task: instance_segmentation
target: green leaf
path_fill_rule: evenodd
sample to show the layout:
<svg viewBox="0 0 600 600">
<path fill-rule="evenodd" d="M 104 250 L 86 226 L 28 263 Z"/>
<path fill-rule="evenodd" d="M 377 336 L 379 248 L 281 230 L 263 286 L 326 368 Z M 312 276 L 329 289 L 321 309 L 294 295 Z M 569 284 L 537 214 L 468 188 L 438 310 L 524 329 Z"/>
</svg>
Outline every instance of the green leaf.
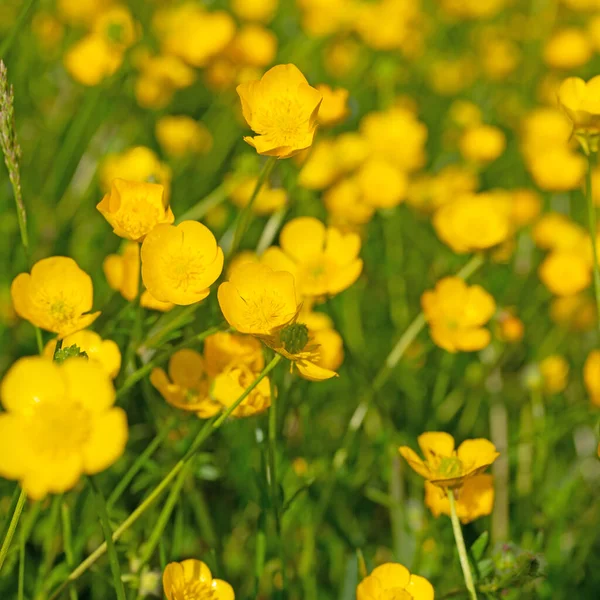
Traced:
<svg viewBox="0 0 600 600">
<path fill-rule="evenodd" d="M 475 562 L 479 562 L 484 553 L 489 541 L 489 535 L 488 531 L 483 532 L 472 545 L 470 549 L 471 554 Z"/>
<path fill-rule="evenodd" d="M 57 350 L 54 355 L 54 361 L 60 364 L 61 363 L 71 358 L 83 358 L 88 359 L 88 356 L 86 352 L 81 350 L 75 343 L 73 345 Z"/>
</svg>

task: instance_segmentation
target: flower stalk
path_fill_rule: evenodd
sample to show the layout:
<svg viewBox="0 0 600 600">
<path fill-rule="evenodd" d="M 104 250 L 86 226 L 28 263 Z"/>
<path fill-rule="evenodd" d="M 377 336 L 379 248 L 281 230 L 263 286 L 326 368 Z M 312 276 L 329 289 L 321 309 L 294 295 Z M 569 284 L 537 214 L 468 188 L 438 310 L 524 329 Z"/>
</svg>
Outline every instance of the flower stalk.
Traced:
<svg viewBox="0 0 600 600">
<path fill-rule="evenodd" d="M 597 322 L 600 330 L 600 270 L 598 262 L 597 235 L 597 220 L 593 197 L 592 172 L 594 164 L 595 153 L 587 152 L 588 164 L 588 168 L 586 174 L 586 200 L 588 212 L 588 223 L 591 239 L 593 258 L 593 273 L 595 297 L 598 317 Z"/>
<path fill-rule="evenodd" d="M 26 493 L 22 488 L 10 522 L 9 527 L 1 547 L 0 550 L 0 573 L 7 555 L 19 521 L 26 501 Z"/>
</svg>

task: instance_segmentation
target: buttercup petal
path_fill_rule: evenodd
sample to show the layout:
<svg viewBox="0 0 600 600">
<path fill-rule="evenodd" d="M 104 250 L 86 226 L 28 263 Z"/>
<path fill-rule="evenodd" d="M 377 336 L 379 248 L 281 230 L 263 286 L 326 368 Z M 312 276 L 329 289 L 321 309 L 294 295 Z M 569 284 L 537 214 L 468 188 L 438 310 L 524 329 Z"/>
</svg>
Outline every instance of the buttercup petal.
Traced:
<svg viewBox="0 0 600 600">
<path fill-rule="evenodd" d="M 204 583 L 209 583 L 212 579 L 212 575 L 210 569 L 204 562 L 194 559 L 187 559 L 180 563 L 183 569 L 183 576 L 185 581 L 189 582 L 196 581 Z"/>
<path fill-rule="evenodd" d="M 429 468 L 423 461 L 410 447 L 406 446 L 402 446 L 398 448 L 401 455 L 406 460 L 413 470 L 426 479 L 430 479 L 432 474 Z"/>
<path fill-rule="evenodd" d="M 230 584 L 222 580 L 218 579 L 213 579 L 211 586 L 214 592 L 215 596 L 215 600 L 235 600 L 235 596 L 234 591 Z"/>
<path fill-rule="evenodd" d="M 464 441 L 458 448 L 457 455 L 462 463 L 465 474 L 475 474 L 483 470 L 492 464 L 499 455 L 494 444 L 488 440 L 481 438 Z"/>
<path fill-rule="evenodd" d="M 83 469 L 88 474 L 98 473 L 106 469 L 116 462 L 123 455 L 128 438 L 127 415 L 121 408 L 113 408 L 108 411 L 94 417 L 91 424 L 91 430 L 88 438 L 83 447 Z"/>
<path fill-rule="evenodd" d="M 434 600 L 434 589 L 430 582 L 421 576 L 415 575 L 411 575 L 408 584 L 406 585 L 406 589 L 412 596 L 413 600 Z"/>
<path fill-rule="evenodd" d="M 323 254 L 325 249 L 326 229 L 325 225 L 318 219 L 311 217 L 299 217 L 287 223 L 282 230 L 280 236 L 280 244 L 283 250 L 294 259 L 297 263 L 306 263 L 317 258 Z"/>
<path fill-rule="evenodd" d="M 79 403 L 87 410 L 93 413 L 101 413 L 114 404 L 115 398 L 115 392 L 113 384 L 105 370 L 96 362 L 78 359 L 64 361 L 60 368 L 65 381 L 66 397 L 73 402 Z"/>
<path fill-rule="evenodd" d="M 398 563 L 386 563 L 374 568 L 370 576 L 376 578 L 380 581 L 382 589 L 384 590 L 397 587 L 398 588 L 405 588 L 409 582 L 410 578 L 410 571 L 402 565 Z"/>
<path fill-rule="evenodd" d="M 454 438 L 449 434 L 445 432 L 428 432 L 421 434 L 418 438 L 418 443 L 422 451 L 426 461 L 436 466 L 440 457 L 452 457 L 454 449 Z"/>
<path fill-rule="evenodd" d="M 0 476 L 9 480 L 21 479 L 30 468 L 35 459 L 29 450 L 29 446 L 25 441 L 28 435 L 26 418 L 21 416 L 8 413 L 0 414 Z"/>
<path fill-rule="evenodd" d="M 319 366 L 312 362 L 303 360 L 295 363 L 302 377 L 311 381 L 321 381 L 333 378 L 339 376 L 336 372 Z"/>
</svg>

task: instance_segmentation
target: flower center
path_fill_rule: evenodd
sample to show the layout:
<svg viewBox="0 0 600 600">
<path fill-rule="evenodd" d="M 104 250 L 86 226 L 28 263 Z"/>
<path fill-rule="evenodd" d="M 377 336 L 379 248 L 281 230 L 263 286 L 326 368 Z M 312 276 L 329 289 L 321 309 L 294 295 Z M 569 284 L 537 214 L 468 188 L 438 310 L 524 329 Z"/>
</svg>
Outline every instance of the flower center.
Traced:
<svg viewBox="0 0 600 600">
<path fill-rule="evenodd" d="M 159 220 L 161 216 L 157 208 L 144 199 L 136 199 L 130 201 L 118 217 L 118 223 L 120 227 L 137 238 L 146 235 Z"/>
<path fill-rule="evenodd" d="M 293 323 L 280 330 L 280 339 L 285 350 L 291 354 L 296 354 L 303 350 L 309 339 L 308 329 L 305 324 Z"/>
<path fill-rule="evenodd" d="M 211 589 L 210 585 L 204 582 L 196 581 L 183 582 L 182 587 L 178 586 L 174 591 L 173 600 L 217 600 L 213 589 Z"/>
<path fill-rule="evenodd" d="M 439 465 L 438 469 L 439 474 L 446 478 L 459 477 L 462 473 L 462 464 L 460 460 L 456 457 L 442 457 Z"/>
</svg>

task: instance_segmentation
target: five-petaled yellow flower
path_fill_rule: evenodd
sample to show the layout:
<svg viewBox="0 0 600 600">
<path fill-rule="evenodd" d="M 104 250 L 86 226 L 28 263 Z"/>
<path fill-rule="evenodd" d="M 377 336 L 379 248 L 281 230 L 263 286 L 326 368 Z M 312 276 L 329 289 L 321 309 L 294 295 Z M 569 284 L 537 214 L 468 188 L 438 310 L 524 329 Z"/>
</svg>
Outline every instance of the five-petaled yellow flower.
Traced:
<svg viewBox="0 0 600 600">
<path fill-rule="evenodd" d="M 326 228 L 322 222 L 312 217 L 299 217 L 287 223 L 282 230 L 280 237 L 281 248 L 273 247 L 267 249 L 262 258 L 263 263 L 275 269 L 287 271 L 294 275 L 298 291 L 303 298 L 321 298 L 334 295 L 346 289 L 357 280 L 362 270 L 363 262 L 358 256 L 361 245 L 360 236 L 355 233 L 344 233 L 333 227 Z"/>
<path fill-rule="evenodd" d="M 161 302 L 171 302 L 178 305 L 188 305 L 202 300 L 210 294 L 210 287 L 218 278 L 222 272 L 224 259 L 223 251 L 217 244 L 215 237 L 207 227 L 196 221 L 185 221 L 176 226 L 164 224 L 158 225 L 147 235 L 141 248 L 142 268 L 142 277 L 144 284 L 152 296 Z"/>
<path fill-rule="evenodd" d="M 485 439 L 479 439 L 465 440 L 456 451 L 454 439 L 450 434 L 443 432 L 429 432 L 421 434 L 418 438 L 418 442 L 425 458 L 421 459 L 409 446 L 400 446 L 399 452 L 417 473 L 438 487 L 454 489 L 461 488 L 467 479 L 481 473 L 493 463 L 499 455 L 493 443 Z"/>
<path fill-rule="evenodd" d="M 5 413 L 0 414 L 0 476 L 19 481 L 31 499 L 41 499 L 48 493 L 61 493 L 73 488 L 83 473 L 94 474 L 105 470 L 123 454 L 128 434 L 126 414 L 122 409 L 114 407 L 115 391 L 110 379 L 102 365 L 82 358 L 72 358 L 59 365 L 46 357 L 27 357 L 19 360 L 12 366 L 2 382 L 0 393 Z"/>
<path fill-rule="evenodd" d="M 150 231 L 159 224 L 174 222 L 174 216 L 167 202 L 162 185 L 158 184 L 126 180 L 117 178 L 112 181 L 110 192 L 106 194 L 97 206 L 99 211 L 113 228 L 115 234 L 126 239 L 141 242 Z"/>
<path fill-rule="evenodd" d="M 201 561 L 193 559 L 188 559 L 179 563 L 175 562 L 167 564 L 163 574 L 163 587 L 167 600 L 235 600 L 235 595 L 233 589 L 228 583 L 223 580 L 213 578 L 210 570 L 206 564 Z"/>
<path fill-rule="evenodd" d="M 321 93 L 309 85 L 306 79 L 296 66 L 289 64 L 276 66 L 267 71 L 260 80 L 247 82 L 238 85 L 237 90 L 241 100 L 243 115 L 251 129 L 258 135 L 254 137 L 245 137 L 244 140 L 256 149 L 259 154 L 283 158 L 287 158 L 311 146 L 317 125 L 317 119 L 322 99 Z"/>
<path fill-rule="evenodd" d="M 600 135 L 600 76 L 595 76 L 587 82 L 577 77 L 571 77 L 564 80 L 561 85 L 558 92 L 558 103 L 573 124 L 574 133 L 579 137 L 596 136 Z"/>
<path fill-rule="evenodd" d="M 386 563 L 377 567 L 357 585 L 356 600 L 434 600 L 434 590 L 431 584 L 425 578 L 410 573 L 409 569 L 398 563 Z"/>
<path fill-rule="evenodd" d="M 11 293 L 15 311 L 23 318 L 43 329 L 56 333 L 60 339 L 87 327 L 99 316 L 100 312 L 90 313 L 93 300 L 93 287 L 91 278 L 71 258 L 58 256 L 40 260 L 32 267 L 31 274 L 21 273 L 12 282 Z"/>
<path fill-rule="evenodd" d="M 319 366 L 319 348 L 312 340 L 306 325 L 297 321 L 301 305 L 297 299 L 293 274 L 286 271 L 275 271 L 266 265 L 248 262 L 242 264 L 231 273 L 229 281 L 221 284 L 218 291 L 218 300 L 225 319 L 239 332 L 249 334 L 261 339 L 264 343 L 296 365 L 301 375 L 306 379 L 318 381 L 336 376 L 335 372 Z"/>
<path fill-rule="evenodd" d="M 480 286 L 476 285 L 468 286 L 460 277 L 446 277 L 437 282 L 434 290 L 428 290 L 422 295 L 421 304 L 426 319 L 429 324 L 431 337 L 438 346 L 449 352 L 481 350 L 489 344 L 491 337 L 490 332 L 483 326 L 491 319 L 496 307 L 493 297 Z"/>
</svg>

